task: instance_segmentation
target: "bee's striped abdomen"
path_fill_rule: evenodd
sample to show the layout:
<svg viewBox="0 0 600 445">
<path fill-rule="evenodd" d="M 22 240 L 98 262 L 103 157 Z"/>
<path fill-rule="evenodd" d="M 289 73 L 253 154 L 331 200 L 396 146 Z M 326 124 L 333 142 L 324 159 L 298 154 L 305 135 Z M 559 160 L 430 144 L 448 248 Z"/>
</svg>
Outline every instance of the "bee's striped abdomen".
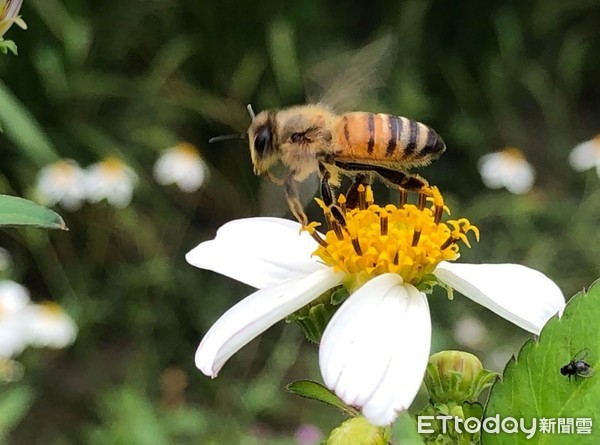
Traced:
<svg viewBox="0 0 600 445">
<path fill-rule="evenodd" d="M 347 158 L 356 161 L 383 163 L 400 163 L 408 165 L 424 165 L 440 156 L 445 150 L 445 145 L 442 139 L 433 129 L 419 122 L 398 116 L 360 112 L 353 112 L 342 115 L 337 125 L 337 140 L 340 151 L 337 156 L 341 158 Z"/>
</svg>

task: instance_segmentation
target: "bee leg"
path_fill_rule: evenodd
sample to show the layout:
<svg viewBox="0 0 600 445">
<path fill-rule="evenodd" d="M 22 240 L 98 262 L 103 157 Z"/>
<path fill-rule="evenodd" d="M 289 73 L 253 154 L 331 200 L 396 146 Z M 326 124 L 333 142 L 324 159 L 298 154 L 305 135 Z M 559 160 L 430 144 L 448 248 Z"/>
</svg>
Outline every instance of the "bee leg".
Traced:
<svg viewBox="0 0 600 445">
<path fill-rule="evenodd" d="M 358 173 L 354 178 L 352 185 L 349 188 L 346 195 L 346 205 L 348 209 L 353 209 L 359 207 L 359 199 L 358 188 L 362 185 L 366 187 L 371 184 L 372 179 L 370 175 L 365 173 Z"/>
<path fill-rule="evenodd" d="M 292 213 L 299 223 L 303 226 L 308 226 L 308 220 L 299 196 L 298 187 L 298 182 L 293 179 L 293 176 L 289 176 L 284 182 L 284 188 L 287 201 L 290 209 Z"/>
<path fill-rule="evenodd" d="M 343 170 L 357 172 L 365 172 L 370 171 L 376 173 L 386 181 L 392 184 L 405 189 L 413 191 L 419 191 L 428 185 L 427 181 L 417 175 L 411 175 L 400 171 L 372 165 L 356 163 L 348 163 L 336 161 L 336 166 Z"/>
<path fill-rule="evenodd" d="M 382 168 L 377 168 L 375 171 L 385 180 L 403 189 L 414 191 L 419 191 L 428 186 L 428 182 L 423 178 L 417 175 L 413 175 L 398 171 Z"/>
<path fill-rule="evenodd" d="M 334 204 L 334 195 L 329 182 L 331 178 L 331 173 L 325 166 L 321 161 L 319 167 L 321 178 L 320 188 L 321 196 L 325 205 L 329 208 L 332 214 L 338 222 L 344 226 L 346 222 L 342 212 L 337 205 Z"/>
</svg>

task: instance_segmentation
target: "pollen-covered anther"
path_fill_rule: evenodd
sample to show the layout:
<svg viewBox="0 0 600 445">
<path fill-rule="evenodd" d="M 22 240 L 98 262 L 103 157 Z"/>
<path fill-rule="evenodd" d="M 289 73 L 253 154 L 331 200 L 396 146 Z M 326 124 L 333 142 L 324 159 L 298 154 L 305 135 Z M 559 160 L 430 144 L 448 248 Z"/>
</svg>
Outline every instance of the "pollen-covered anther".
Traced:
<svg viewBox="0 0 600 445">
<path fill-rule="evenodd" d="M 472 231 L 478 239 L 478 230 L 465 218 L 445 222 L 441 221 L 444 212 L 448 210 L 439 191 L 434 187 L 429 187 L 419 195 L 417 204 L 405 204 L 399 208 L 392 204 L 381 206 L 374 203 L 370 187 L 361 185 L 357 188 L 359 208 L 346 210 L 343 215 L 346 223 L 343 227 L 336 221 L 330 221 L 330 210 L 319 202 L 330 225 L 330 229 L 325 237 L 325 241 L 314 253 L 325 263 L 348 274 L 359 276 L 359 280 L 386 273 L 395 273 L 401 276 L 406 283 L 419 284 L 422 278 L 432 273 L 441 261 L 451 261 L 459 258 L 459 243 L 469 246 L 467 234 Z M 341 203 L 338 197 L 338 209 L 341 209 L 345 199 Z"/>
<path fill-rule="evenodd" d="M 339 205 L 342 212 L 343 213 L 345 214 L 346 212 L 346 203 L 347 201 L 345 195 L 341 194 L 340 194 L 337 199 L 337 201 Z"/>
</svg>

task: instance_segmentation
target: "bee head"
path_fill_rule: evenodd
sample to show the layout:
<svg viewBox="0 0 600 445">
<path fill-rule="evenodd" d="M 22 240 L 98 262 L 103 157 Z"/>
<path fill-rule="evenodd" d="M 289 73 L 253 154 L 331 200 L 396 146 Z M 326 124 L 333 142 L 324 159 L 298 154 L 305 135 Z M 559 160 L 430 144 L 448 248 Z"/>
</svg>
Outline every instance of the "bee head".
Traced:
<svg viewBox="0 0 600 445">
<path fill-rule="evenodd" d="M 276 134 L 275 129 L 275 122 L 274 115 L 268 111 L 263 111 L 256 116 L 249 105 L 248 109 L 252 118 L 252 122 L 248 130 L 248 137 L 251 156 L 255 174 L 259 175 L 266 172 L 277 160 L 276 146 L 275 141 Z"/>
</svg>

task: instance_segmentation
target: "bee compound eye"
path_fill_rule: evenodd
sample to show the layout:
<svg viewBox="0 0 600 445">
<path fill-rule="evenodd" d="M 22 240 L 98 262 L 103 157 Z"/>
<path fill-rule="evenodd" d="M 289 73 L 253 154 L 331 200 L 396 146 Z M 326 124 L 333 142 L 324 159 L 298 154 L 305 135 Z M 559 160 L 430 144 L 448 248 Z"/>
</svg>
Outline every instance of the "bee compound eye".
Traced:
<svg viewBox="0 0 600 445">
<path fill-rule="evenodd" d="M 257 131 L 254 142 L 255 149 L 259 155 L 263 155 L 269 148 L 271 144 L 271 134 L 269 129 L 266 125 Z"/>
</svg>

